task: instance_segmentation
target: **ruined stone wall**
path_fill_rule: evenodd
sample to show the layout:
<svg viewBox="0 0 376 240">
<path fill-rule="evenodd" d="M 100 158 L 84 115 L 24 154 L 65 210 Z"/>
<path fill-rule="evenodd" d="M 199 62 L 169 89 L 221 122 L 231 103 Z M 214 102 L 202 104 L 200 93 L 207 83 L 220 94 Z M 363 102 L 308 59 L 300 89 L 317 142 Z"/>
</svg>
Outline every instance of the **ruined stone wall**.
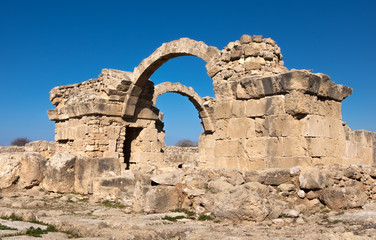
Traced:
<svg viewBox="0 0 376 240">
<path fill-rule="evenodd" d="M 231 42 L 221 51 L 204 43 L 185 38 L 164 44 L 136 67 L 133 73 L 104 69 L 98 79 L 92 79 L 82 83 L 54 88 L 50 93 L 52 102 L 57 108 L 48 112 L 50 119 L 56 122 L 56 140 L 60 149 L 87 157 L 98 158 L 105 157 L 118 158 L 123 163 L 127 157 L 130 163 L 167 163 L 172 156 L 164 146 L 163 116 L 155 106 L 156 97 L 166 92 L 174 92 L 187 96 L 195 106 L 202 121 L 204 133 L 200 136 L 197 161 L 200 167 L 209 167 L 248 169 L 258 169 L 278 167 L 289 167 L 297 165 L 369 164 L 375 163 L 375 144 L 376 134 L 364 131 L 351 131 L 342 120 L 341 109 L 341 101 L 352 94 L 352 89 L 335 83 L 326 75 L 303 70 L 289 70 L 283 66 L 281 50 L 273 40 L 259 36 L 243 35 L 239 41 Z M 164 63 L 174 57 L 191 55 L 203 58 L 209 75 L 212 79 L 216 99 L 198 96 L 193 89 L 179 84 L 165 83 L 156 87 L 148 78 Z"/>
</svg>

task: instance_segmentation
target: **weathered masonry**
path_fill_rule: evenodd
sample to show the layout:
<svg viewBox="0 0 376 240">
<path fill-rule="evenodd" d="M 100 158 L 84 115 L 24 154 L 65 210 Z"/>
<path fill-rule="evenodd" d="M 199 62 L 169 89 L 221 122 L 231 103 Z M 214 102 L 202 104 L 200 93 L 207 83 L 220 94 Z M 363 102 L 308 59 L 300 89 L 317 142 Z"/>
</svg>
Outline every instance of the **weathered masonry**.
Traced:
<svg viewBox="0 0 376 240">
<path fill-rule="evenodd" d="M 97 79 L 92 79 L 81 83 L 53 88 L 50 93 L 50 99 L 57 108 L 48 111 L 49 118 L 56 122 L 55 138 L 60 151 L 68 151 L 83 157 L 96 158 L 117 158 L 127 169 L 133 164 L 150 162 L 162 164 L 166 161 L 163 125 L 163 116 L 155 106 L 157 96 L 167 92 L 174 92 L 188 97 L 195 106 L 202 121 L 203 132 L 199 140 L 198 165 L 202 167 L 217 167 L 247 169 L 256 169 L 312 165 L 357 164 L 373 164 L 376 160 L 376 133 L 361 130 L 352 132 L 342 120 L 341 111 L 341 101 L 352 94 L 352 89 L 335 83 L 326 75 L 320 73 L 316 74 L 306 70 L 289 70 L 283 66 L 281 50 L 272 39 L 255 36 L 243 35 L 239 41 L 231 42 L 221 51 L 204 43 L 184 38 L 164 44 L 135 68 L 133 73 L 116 70 L 104 69 Z M 213 80 L 215 98 L 201 97 L 191 88 L 175 83 L 165 83 L 155 86 L 150 78 L 157 69 L 170 59 L 186 55 L 199 57 L 205 61 L 208 74 Z"/>
</svg>

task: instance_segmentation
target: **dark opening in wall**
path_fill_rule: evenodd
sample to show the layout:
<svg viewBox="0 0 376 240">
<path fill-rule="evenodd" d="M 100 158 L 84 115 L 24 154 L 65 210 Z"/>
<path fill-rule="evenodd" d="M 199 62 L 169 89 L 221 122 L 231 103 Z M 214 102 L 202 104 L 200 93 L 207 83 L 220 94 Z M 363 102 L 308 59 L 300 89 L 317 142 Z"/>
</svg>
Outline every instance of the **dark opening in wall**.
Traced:
<svg viewBox="0 0 376 240">
<path fill-rule="evenodd" d="M 126 129 L 126 133 L 123 150 L 124 158 L 124 162 L 126 165 L 126 169 L 129 169 L 132 162 L 131 163 L 132 148 L 131 150 L 132 143 L 139 135 L 142 129 L 143 128 L 131 127 L 127 127 Z"/>
</svg>

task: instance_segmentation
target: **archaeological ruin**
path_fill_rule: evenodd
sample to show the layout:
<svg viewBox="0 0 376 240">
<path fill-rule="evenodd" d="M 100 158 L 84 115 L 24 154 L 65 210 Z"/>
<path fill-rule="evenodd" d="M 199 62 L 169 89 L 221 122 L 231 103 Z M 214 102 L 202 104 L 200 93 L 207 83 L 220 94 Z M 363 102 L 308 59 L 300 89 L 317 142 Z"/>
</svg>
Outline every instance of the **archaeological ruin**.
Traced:
<svg viewBox="0 0 376 240">
<path fill-rule="evenodd" d="M 231 42 L 221 51 L 204 43 L 184 38 L 164 44 L 136 67 L 133 72 L 104 69 L 98 78 L 75 84 L 53 88 L 50 93 L 50 99 L 56 108 L 48 111 L 48 117 L 55 122 L 55 141 L 34 141 L 22 146 L 0 146 L 0 239 L 31 239 L 27 232 L 39 228 L 42 239 L 67 239 L 71 237 L 91 237 L 86 239 L 333 239 L 376 239 L 376 133 L 362 130 L 352 130 L 342 121 L 341 102 L 352 94 L 352 89 L 335 83 L 326 75 L 305 70 L 289 70 L 284 67 L 280 49 L 273 40 L 259 36 L 243 35 L 239 41 Z M 169 92 L 176 93 L 187 97 L 197 110 L 203 129 L 197 147 L 165 146 L 163 115 L 156 106 L 157 97 Z M 193 88 L 177 83 L 165 82 L 155 86 L 151 80 L 153 73 L 170 59 L 186 55 L 199 57 L 205 61 L 208 75 L 212 78 L 215 98 L 199 96 Z"/>
<path fill-rule="evenodd" d="M 163 164 L 169 161 L 168 151 L 164 142 L 163 115 L 155 106 L 157 97 L 170 91 L 188 97 L 197 110 L 202 123 L 203 132 L 199 139 L 198 153 L 194 151 L 199 168 L 234 168 L 244 170 L 253 170 L 269 168 L 286 168 L 296 166 L 326 166 L 338 164 L 374 164 L 376 160 L 376 133 L 360 130 L 353 131 L 342 121 L 341 110 L 341 102 L 353 92 L 351 88 L 334 83 L 327 75 L 304 70 L 288 70 L 283 64 L 281 50 L 272 39 L 256 35 L 243 35 L 239 41 L 231 42 L 222 50 L 188 38 L 184 38 L 164 44 L 145 59 L 131 72 L 108 69 L 104 69 L 97 79 L 91 79 L 81 83 L 58 87 L 51 90 L 50 99 L 57 108 L 48 111 L 49 120 L 55 121 L 55 139 L 58 151 L 66 151 L 79 156 L 89 158 L 114 158 L 119 160 L 122 169 L 129 169 L 136 164 L 143 163 Z M 197 56 L 205 61 L 208 75 L 212 78 L 215 97 L 201 97 L 191 88 L 178 83 L 166 82 L 155 86 L 150 79 L 155 71 L 169 60 L 181 56 Z"/>
</svg>

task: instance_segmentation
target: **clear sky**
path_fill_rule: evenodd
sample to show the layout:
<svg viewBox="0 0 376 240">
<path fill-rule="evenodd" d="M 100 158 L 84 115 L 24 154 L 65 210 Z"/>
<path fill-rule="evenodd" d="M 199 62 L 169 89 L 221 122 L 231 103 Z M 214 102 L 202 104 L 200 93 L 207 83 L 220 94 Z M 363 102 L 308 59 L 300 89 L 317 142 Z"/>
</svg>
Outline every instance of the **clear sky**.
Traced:
<svg viewBox="0 0 376 240">
<path fill-rule="evenodd" d="M 376 102 L 375 98 L 376 84 L 376 1 L 347 0 L 335 1 L 272 1 L 241 1 L 195 1 L 134 1 L 56 0 L 40 1 L 0 0 L 0 145 L 9 145 L 12 140 L 18 137 L 26 137 L 32 140 L 54 140 L 54 123 L 48 120 L 46 111 L 55 107 L 49 101 L 49 92 L 53 87 L 81 82 L 98 76 L 103 68 L 110 68 L 131 71 L 144 59 L 163 43 L 184 37 L 188 37 L 222 49 L 229 42 L 239 40 L 242 34 L 261 35 L 274 39 L 281 48 L 286 68 L 307 69 L 328 74 L 336 83 L 349 86 L 354 89 L 353 94 L 342 103 L 343 120 L 353 129 L 364 129 L 376 132 Z M 158 98 L 157 105 L 165 115 L 166 143 L 171 145 L 183 138 L 196 141 L 202 130 L 199 124 L 198 114 L 188 99 L 177 94 L 167 93 Z M 193 57 L 181 57 L 168 61 L 150 78 L 157 84 L 165 81 L 180 82 L 188 86 L 192 86 L 200 96 L 213 96 L 212 83 L 206 73 L 204 60 Z"/>
</svg>

